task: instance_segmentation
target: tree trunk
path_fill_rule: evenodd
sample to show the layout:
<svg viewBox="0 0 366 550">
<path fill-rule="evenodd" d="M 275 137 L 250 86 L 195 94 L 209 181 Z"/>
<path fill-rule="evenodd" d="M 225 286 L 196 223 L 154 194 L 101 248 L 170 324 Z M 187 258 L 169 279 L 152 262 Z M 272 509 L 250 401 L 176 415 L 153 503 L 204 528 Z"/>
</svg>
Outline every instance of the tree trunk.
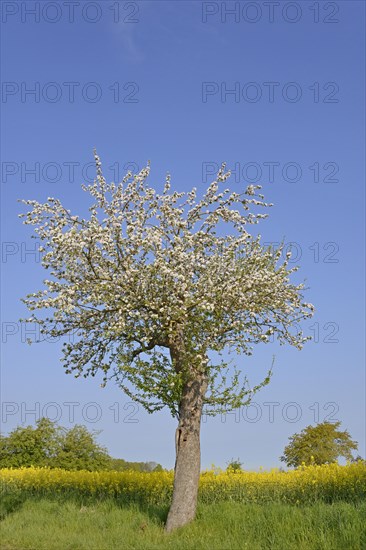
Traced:
<svg viewBox="0 0 366 550">
<path fill-rule="evenodd" d="M 171 507 L 167 519 L 165 530 L 169 532 L 190 522 L 195 518 L 200 474 L 200 429 L 203 401 L 207 388 L 207 381 L 205 375 L 201 372 L 196 372 L 194 377 L 186 383 L 183 389 L 179 410 L 179 421 L 176 433 L 176 456 L 173 495 Z"/>
</svg>

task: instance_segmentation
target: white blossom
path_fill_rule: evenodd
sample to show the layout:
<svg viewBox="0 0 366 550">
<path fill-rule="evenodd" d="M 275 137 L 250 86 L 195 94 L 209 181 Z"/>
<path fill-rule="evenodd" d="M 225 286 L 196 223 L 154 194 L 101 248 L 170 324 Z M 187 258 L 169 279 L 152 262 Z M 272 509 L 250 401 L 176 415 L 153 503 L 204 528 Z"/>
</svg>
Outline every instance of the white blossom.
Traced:
<svg viewBox="0 0 366 550">
<path fill-rule="evenodd" d="M 298 267 L 288 268 L 289 252 L 280 264 L 282 249 L 265 248 L 247 229 L 268 215 L 255 213 L 259 207 L 271 207 L 257 191 L 261 186 L 250 185 L 240 194 L 221 187 L 230 175 L 223 164 L 216 179 L 199 199 L 195 187 L 187 193 L 171 192 L 171 176 L 167 176 L 162 194 L 147 185 L 150 168 L 149 164 L 136 175 L 128 173 L 119 184 L 107 184 L 102 173 L 100 157 L 95 153 L 97 176 L 93 184 L 81 186 L 92 199 L 88 219 L 73 215 L 55 197 L 42 204 L 33 200 L 21 201 L 32 209 L 22 216 L 25 224 L 33 225 L 37 236 L 42 242 L 42 265 L 52 274 L 42 291 L 28 295 L 24 301 L 30 310 L 40 310 L 39 316 L 30 318 L 40 324 L 42 333 L 62 337 L 70 333 L 77 333 L 77 337 L 63 347 L 66 372 L 94 376 L 98 370 L 103 372 L 104 380 L 114 377 L 125 391 L 149 410 L 157 410 L 165 405 L 176 411 L 185 369 L 204 368 L 211 383 L 207 402 L 214 406 L 239 406 L 248 393 L 247 389 L 238 389 L 238 379 L 234 377 L 231 385 L 217 386 L 216 377 L 228 365 L 208 359 L 208 352 L 220 352 L 225 349 L 251 355 L 253 343 L 268 342 L 268 335 L 275 335 L 281 344 L 286 342 L 300 349 L 306 340 L 298 329 L 299 320 L 312 316 L 314 305 L 301 302 L 303 285 L 290 284 L 289 278 Z M 184 346 L 187 367 L 178 370 L 169 353 L 179 344 Z M 217 235 L 218 224 L 226 223 L 226 231 Z M 40 315 L 48 309 L 48 318 Z"/>
</svg>

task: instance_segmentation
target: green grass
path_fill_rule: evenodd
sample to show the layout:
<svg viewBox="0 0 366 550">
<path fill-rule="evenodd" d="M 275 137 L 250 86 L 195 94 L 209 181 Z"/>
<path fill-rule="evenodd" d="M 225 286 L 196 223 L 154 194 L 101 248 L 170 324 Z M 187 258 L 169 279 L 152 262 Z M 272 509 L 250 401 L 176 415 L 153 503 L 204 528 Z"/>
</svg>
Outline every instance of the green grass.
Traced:
<svg viewBox="0 0 366 550">
<path fill-rule="evenodd" d="M 163 523 L 167 513 L 167 507 L 140 507 L 136 505 L 123 505 L 111 500 L 102 501 L 67 499 L 28 498 L 23 500 L 18 495 L 3 504 L 1 527 L 2 550 L 151 550 L 159 549 L 196 550 L 353 550 L 366 550 L 366 534 L 365 530 L 366 504 L 335 503 L 331 504 L 317 503 L 313 505 L 294 506 L 275 503 L 263 505 L 234 503 L 200 504 L 196 521 L 174 533 L 166 535 L 163 530 Z"/>
</svg>

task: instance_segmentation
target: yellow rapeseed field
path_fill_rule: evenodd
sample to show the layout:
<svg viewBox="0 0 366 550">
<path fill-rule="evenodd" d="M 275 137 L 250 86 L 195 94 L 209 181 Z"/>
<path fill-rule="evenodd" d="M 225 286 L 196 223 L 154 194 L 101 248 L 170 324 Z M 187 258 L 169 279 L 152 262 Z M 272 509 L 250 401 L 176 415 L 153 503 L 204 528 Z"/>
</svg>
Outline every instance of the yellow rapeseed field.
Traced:
<svg viewBox="0 0 366 550">
<path fill-rule="evenodd" d="M 327 502 L 342 501 L 354 502 L 366 499 L 366 463 L 359 462 L 342 466 L 335 464 L 319 466 L 304 466 L 295 470 L 284 472 L 277 470 L 255 472 L 243 471 L 225 471 L 215 468 L 201 472 L 199 498 L 201 502 L 209 503 L 230 500 L 238 502 L 285 502 L 295 504 L 309 503 L 319 501 Z M 139 500 L 147 503 L 162 504 L 169 502 L 172 494 L 173 482 L 173 471 L 154 472 L 150 473 L 131 471 L 103 471 L 95 472 L 29 467 L 31 468 L 0 469 L 0 480 L 3 491 L 19 491 L 31 494 L 72 494 L 116 497 L 124 501 Z"/>
</svg>

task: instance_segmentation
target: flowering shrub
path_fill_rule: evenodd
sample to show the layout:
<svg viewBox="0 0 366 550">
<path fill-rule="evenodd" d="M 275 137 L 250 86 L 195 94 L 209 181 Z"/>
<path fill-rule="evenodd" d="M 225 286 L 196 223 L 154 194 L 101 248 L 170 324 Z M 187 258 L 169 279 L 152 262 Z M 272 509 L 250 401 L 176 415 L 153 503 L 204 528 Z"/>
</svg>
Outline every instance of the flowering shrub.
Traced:
<svg viewBox="0 0 366 550">
<path fill-rule="evenodd" d="M 329 502 L 342 501 L 354 502 L 366 499 L 366 465 L 360 462 L 342 466 L 335 464 L 316 466 L 304 466 L 292 471 L 284 472 L 274 469 L 270 471 L 251 472 L 245 471 L 239 472 L 223 471 L 214 469 L 202 472 L 200 479 L 199 501 L 206 503 L 212 503 L 227 500 L 246 503 L 282 502 L 295 504 L 310 503 L 317 501 Z M 68 471 L 60 469 L 38 468 L 0 469 L 0 480 L 3 491 L 21 491 L 30 494 L 70 494 L 115 497 L 124 501 L 139 501 L 150 504 L 168 504 L 172 495 L 173 483 L 173 471 L 152 472 L 152 473 L 129 471 L 118 472 L 114 471 L 91 472 L 87 471 Z"/>
</svg>

